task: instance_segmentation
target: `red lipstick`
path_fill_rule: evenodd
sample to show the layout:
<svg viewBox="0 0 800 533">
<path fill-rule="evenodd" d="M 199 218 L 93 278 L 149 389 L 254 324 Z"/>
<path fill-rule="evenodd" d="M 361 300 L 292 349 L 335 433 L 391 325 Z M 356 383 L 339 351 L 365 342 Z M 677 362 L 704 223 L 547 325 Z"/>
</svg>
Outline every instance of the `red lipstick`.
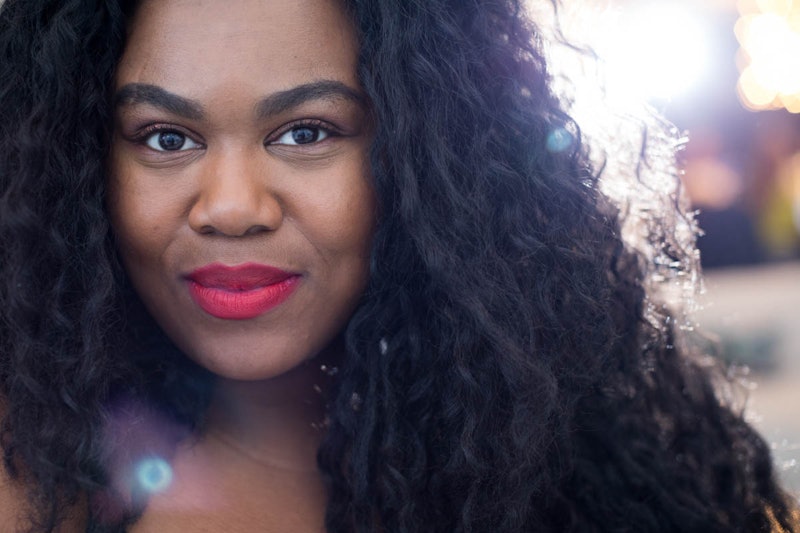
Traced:
<svg viewBox="0 0 800 533">
<path fill-rule="evenodd" d="M 236 266 L 228 266 L 217 263 L 213 263 L 197 269 L 186 276 L 192 298 L 205 312 L 217 318 L 233 320 L 243 320 L 256 317 L 278 306 L 290 296 L 300 281 L 300 275 L 284 271 L 274 267 L 253 263 L 248 263 Z"/>
</svg>

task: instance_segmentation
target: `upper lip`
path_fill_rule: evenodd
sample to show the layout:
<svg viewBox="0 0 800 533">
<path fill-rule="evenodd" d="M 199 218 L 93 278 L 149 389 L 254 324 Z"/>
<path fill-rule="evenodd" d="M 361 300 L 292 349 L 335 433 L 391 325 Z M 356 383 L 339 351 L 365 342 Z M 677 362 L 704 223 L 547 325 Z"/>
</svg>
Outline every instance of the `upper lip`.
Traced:
<svg viewBox="0 0 800 533">
<path fill-rule="evenodd" d="M 298 274 L 285 271 L 276 267 L 251 262 L 233 266 L 229 266 L 218 263 L 214 263 L 198 268 L 187 275 L 188 279 L 206 287 L 235 291 L 246 291 L 278 283 Z"/>
</svg>

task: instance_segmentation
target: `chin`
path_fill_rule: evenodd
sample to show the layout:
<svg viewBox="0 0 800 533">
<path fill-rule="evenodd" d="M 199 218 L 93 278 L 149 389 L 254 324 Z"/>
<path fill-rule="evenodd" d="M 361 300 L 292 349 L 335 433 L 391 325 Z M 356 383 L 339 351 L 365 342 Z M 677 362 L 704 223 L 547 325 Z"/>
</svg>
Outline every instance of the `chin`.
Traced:
<svg viewBox="0 0 800 533">
<path fill-rule="evenodd" d="M 222 343 L 217 340 L 202 343 L 202 347 L 187 347 L 184 351 L 191 360 L 218 376 L 225 379 L 241 381 L 259 381 L 275 379 L 292 373 L 296 369 L 302 367 L 304 363 L 314 358 L 320 350 L 314 347 L 298 345 L 298 343 L 284 343 L 265 340 L 255 346 L 238 343 Z"/>
</svg>

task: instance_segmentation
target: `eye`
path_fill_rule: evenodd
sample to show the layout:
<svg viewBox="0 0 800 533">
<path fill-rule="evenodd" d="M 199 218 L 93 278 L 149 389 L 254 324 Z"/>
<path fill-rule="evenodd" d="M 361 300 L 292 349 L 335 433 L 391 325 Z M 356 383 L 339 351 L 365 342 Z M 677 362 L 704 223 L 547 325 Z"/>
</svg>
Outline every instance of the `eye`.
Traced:
<svg viewBox="0 0 800 533">
<path fill-rule="evenodd" d="M 331 134 L 326 130 L 318 126 L 304 125 L 298 125 L 287 131 L 274 141 L 273 144 L 296 145 L 312 144 L 326 139 Z"/>
<path fill-rule="evenodd" d="M 145 138 L 145 144 L 150 148 L 157 151 L 178 151 L 198 148 L 201 146 L 184 134 L 173 130 L 167 130 L 154 133 Z"/>
</svg>

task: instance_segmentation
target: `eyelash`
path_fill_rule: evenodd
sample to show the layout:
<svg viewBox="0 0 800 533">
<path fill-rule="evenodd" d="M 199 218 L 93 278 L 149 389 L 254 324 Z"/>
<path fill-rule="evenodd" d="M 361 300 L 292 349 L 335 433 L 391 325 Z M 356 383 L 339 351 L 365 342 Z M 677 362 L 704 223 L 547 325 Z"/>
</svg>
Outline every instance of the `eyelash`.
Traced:
<svg viewBox="0 0 800 533">
<path fill-rule="evenodd" d="M 303 120 L 289 124 L 285 127 L 281 128 L 277 134 L 270 136 L 268 140 L 264 140 L 264 145 L 301 146 L 317 144 L 329 138 L 343 135 L 329 123 L 316 119 L 312 120 Z M 156 152 L 177 152 L 195 148 L 196 147 L 184 148 L 183 144 L 177 150 L 158 149 L 150 145 L 150 141 L 153 136 L 166 133 L 175 133 L 185 138 L 184 143 L 188 141 L 202 148 L 204 143 L 195 140 L 194 136 L 187 133 L 179 127 L 167 124 L 153 124 L 141 129 L 132 140 L 137 143 L 145 146 Z M 296 130 L 304 128 L 315 130 L 317 134 L 315 139 L 307 143 L 290 143 L 277 141 Z"/>
<path fill-rule="evenodd" d="M 173 152 L 186 151 L 187 149 L 182 146 L 176 150 L 160 150 L 155 148 L 149 144 L 150 139 L 159 134 L 172 133 L 178 134 L 184 138 L 184 143 L 188 141 L 194 144 L 198 147 L 202 147 L 203 143 L 196 140 L 194 136 L 187 133 L 179 127 L 167 124 L 153 124 L 143 128 L 131 139 L 135 142 L 157 152 Z"/>
<path fill-rule="evenodd" d="M 264 145 L 274 145 L 297 146 L 312 145 L 317 144 L 329 138 L 343 135 L 339 131 L 329 123 L 316 119 L 302 120 L 291 123 L 279 129 L 277 134 L 270 136 L 270 140 L 265 141 Z M 322 139 L 316 139 L 308 143 L 297 143 L 295 144 L 281 143 L 276 142 L 293 131 L 304 128 L 315 130 L 322 135 Z"/>
</svg>

